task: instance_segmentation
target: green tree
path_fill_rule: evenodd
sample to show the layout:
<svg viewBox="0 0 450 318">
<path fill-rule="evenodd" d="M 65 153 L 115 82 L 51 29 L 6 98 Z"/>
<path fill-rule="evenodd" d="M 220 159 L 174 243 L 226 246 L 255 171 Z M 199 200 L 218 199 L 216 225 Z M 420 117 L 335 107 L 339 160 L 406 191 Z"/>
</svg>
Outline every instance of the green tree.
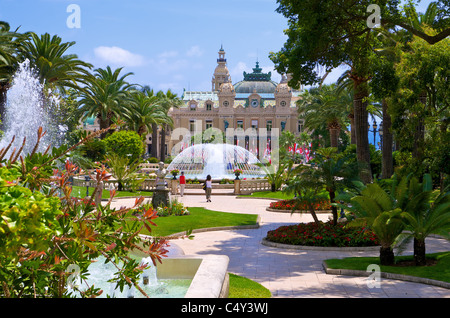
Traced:
<svg viewBox="0 0 450 318">
<path fill-rule="evenodd" d="M 126 78 L 133 73 L 128 73 L 121 75 L 122 68 L 115 69 L 114 72 L 109 66 L 105 69 L 99 68 L 95 70 L 95 74 L 89 76 L 86 87 L 80 91 L 78 103 L 80 104 L 79 113 L 82 120 L 91 117 L 95 117 L 99 119 L 100 129 L 104 129 L 108 127 L 121 116 L 126 104 L 128 106 L 134 102 L 130 95 L 130 90 L 133 86 L 126 81 Z M 100 138 L 104 139 L 107 134 L 103 134 Z"/>
<path fill-rule="evenodd" d="M 137 133 L 133 131 L 129 131 L 121 130 L 113 133 L 106 138 L 104 140 L 106 147 L 107 153 L 113 153 L 119 155 L 119 157 L 124 157 L 128 158 L 130 164 L 138 160 L 144 152 L 144 144 L 141 137 Z"/>
<path fill-rule="evenodd" d="M 409 186 L 410 198 L 409 202 L 401 216 L 405 224 L 406 236 L 412 236 L 414 240 L 414 257 L 416 266 L 421 266 L 426 265 L 426 250 L 425 239 L 432 234 L 438 234 L 448 239 L 450 236 L 449 232 L 450 226 L 450 194 L 449 189 L 441 193 L 438 191 L 433 191 L 431 176 L 425 173 L 422 184 L 418 182 L 417 178 L 412 177 Z"/>
<path fill-rule="evenodd" d="M 338 148 L 339 144 L 339 135 L 342 129 L 347 126 L 347 121 L 350 111 L 351 103 L 345 99 L 345 94 L 338 94 L 336 85 L 332 84 L 333 85 L 324 85 L 316 91 L 312 90 L 303 94 L 303 99 L 297 102 L 298 106 L 299 117 L 304 119 L 306 128 L 311 131 L 320 128 L 324 126 L 329 132 L 330 138 L 330 146 L 333 147 Z"/>
<path fill-rule="evenodd" d="M 165 111 L 159 104 L 159 99 L 154 95 L 152 91 L 145 91 L 135 90 L 131 92 L 131 98 L 135 101 L 127 105 L 122 114 L 122 117 L 125 121 L 126 126 L 130 129 L 136 131 L 141 136 L 146 136 L 149 132 L 152 133 L 153 125 L 172 124 L 172 120 Z"/>
<path fill-rule="evenodd" d="M 32 65 L 36 67 L 38 74 L 41 83 L 45 84 L 49 88 L 54 89 L 58 89 L 64 92 L 66 88 L 80 89 L 80 84 L 84 84 L 87 76 L 92 65 L 83 61 L 78 59 L 77 55 L 73 54 L 68 54 L 68 51 L 76 42 L 63 42 L 59 36 L 55 35 L 51 37 L 50 34 L 46 33 L 40 36 L 33 32 L 29 32 L 29 40 L 23 43 L 23 47 L 21 51 L 21 55 L 24 59 L 28 59 Z"/>
<path fill-rule="evenodd" d="M 159 104 L 162 108 L 166 116 L 171 108 L 177 108 L 184 104 L 183 103 L 178 96 L 169 89 L 166 93 L 159 91 L 156 95 L 159 100 Z M 169 126 L 174 126 L 171 118 L 169 125 L 166 123 L 161 123 L 160 142 L 160 160 L 163 161 L 165 160 L 165 145 L 166 131 Z"/>
</svg>

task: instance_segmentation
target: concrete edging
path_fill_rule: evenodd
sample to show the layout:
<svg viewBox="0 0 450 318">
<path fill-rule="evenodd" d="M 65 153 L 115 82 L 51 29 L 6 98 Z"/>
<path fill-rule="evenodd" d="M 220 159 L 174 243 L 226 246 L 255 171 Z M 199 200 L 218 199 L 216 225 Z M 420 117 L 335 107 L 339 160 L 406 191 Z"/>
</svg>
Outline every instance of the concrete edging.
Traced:
<svg viewBox="0 0 450 318">
<path fill-rule="evenodd" d="M 272 242 L 264 238 L 261 242 L 261 244 L 266 246 L 278 248 L 289 249 L 301 250 L 322 251 L 334 251 L 347 252 L 370 251 L 379 251 L 380 246 L 359 247 L 326 247 L 308 246 L 294 245 Z"/>
<path fill-rule="evenodd" d="M 424 284 L 431 285 L 448 289 L 450 289 L 450 283 L 445 282 L 431 279 L 413 276 L 385 272 L 381 272 L 380 277 L 388 279 L 392 279 Z M 334 275 L 342 275 L 351 276 L 366 277 L 370 276 L 373 272 L 369 272 L 360 270 L 338 269 L 334 269 L 328 268 L 324 260 L 322 264 L 326 274 Z"/>
<path fill-rule="evenodd" d="M 252 229 L 256 229 L 260 227 L 260 222 L 261 218 L 258 214 L 257 217 L 256 224 L 252 225 L 229 226 L 217 227 L 206 228 L 198 229 L 193 229 L 192 234 L 212 231 L 231 230 Z M 184 232 L 175 233 L 167 237 L 167 238 L 172 239 L 176 239 L 182 236 L 186 235 L 186 231 L 182 231 Z"/>
</svg>

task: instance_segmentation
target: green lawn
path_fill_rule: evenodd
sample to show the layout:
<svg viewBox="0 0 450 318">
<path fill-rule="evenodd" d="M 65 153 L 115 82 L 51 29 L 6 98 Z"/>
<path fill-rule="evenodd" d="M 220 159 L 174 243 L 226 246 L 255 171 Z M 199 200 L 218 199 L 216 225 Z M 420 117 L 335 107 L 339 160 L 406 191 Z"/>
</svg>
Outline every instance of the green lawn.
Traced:
<svg viewBox="0 0 450 318">
<path fill-rule="evenodd" d="M 138 196 L 150 197 L 152 196 L 152 192 L 144 191 L 137 191 L 133 192 L 129 191 L 116 191 L 115 198 L 126 197 L 140 197 Z M 73 186 L 72 189 L 72 195 L 78 197 L 85 197 L 86 195 L 86 187 L 77 186 Z M 108 190 L 103 190 L 102 195 L 102 199 L 109 199 L 110 197 L 110 191 Z M 89 188 L 89 195 L 92 195 L 94 188 L 90 187 Z"/>
<path fill-rule="evenodd" d="M 260 284 L 254 281 L 244 277 L 229 273 L 230 284 L 229 289 L 229 294 L 228 298 L 271 298 L 271 292 L 266 288 Z"/>
<path fill-rule="evenodd" d="M 253 214 L 246 214 L 230 213 L 214 211 L 199 207 L 190 207 L 188 208 L 190 215 L 179 216 L 159 217 L 153 220 L 158 225 L 152 227 L 152 232 L 150 233 L 143 231 L 142 234 L 149 234 L 153 236 L 169 236 L 176 233 L 190 230 L 214 227 L 250 225 L 256 225 L 257 215 Z"/>
<path fill-rule="evenodd" d="M 400 274 L 419 277 L 448 282 L 450 283 L 450 251 L 446 252 L 431 254 L 427 254 L 427 258 L 438 259 L 438 264 L 431 266 L 380 266 L 381 272 Z M 368 266 L 371 264 L 379 265 L 379 257 L 350 257 L 352 258 L 336 259 L 330 259 L 325 261 L 329 268 L 338 269 L 345 269 L 366 271 Z M 402 256 L 396 257 L 396 261 L 403 260 L 409 260 L 413 259 L 413 256 Z"/>
<path fill-rule="evenodd" d="M 274 191 L 276 192 L 268 191 L 260 191 L 247 195 L 239 195 L 239 197 L 260 198 L 276 199 L 287 200 L 294 198 L 293 194 L 287 194 L 281 191 Z"/>
</svg>

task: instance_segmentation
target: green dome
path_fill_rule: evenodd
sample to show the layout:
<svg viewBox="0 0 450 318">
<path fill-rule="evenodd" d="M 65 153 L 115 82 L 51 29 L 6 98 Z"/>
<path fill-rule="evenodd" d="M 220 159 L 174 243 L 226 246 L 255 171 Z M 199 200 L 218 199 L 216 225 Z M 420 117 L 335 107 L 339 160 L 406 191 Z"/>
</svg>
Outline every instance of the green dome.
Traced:
<svg viewBox="0 0 450 318">
<path fill-rule="evenodd" d="M 246 81 L 244 80 L 234 84 L 235 92 L 238 93 L 243 93 L 250 94 L 255 92 L 259 94 L 264 93 L 275 93 L 277 85 L 278 84 L 272 81 Z"/>
</svg>

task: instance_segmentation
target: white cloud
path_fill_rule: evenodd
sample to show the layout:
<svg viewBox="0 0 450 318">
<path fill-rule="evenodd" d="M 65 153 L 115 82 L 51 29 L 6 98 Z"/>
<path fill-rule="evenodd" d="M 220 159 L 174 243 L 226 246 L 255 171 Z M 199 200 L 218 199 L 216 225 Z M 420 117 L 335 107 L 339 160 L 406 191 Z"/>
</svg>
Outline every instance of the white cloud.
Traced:
<svg viewBox="0 0 450 318">
<path fill-rule="evenodd" d="M 145 61 L 143 56 L 139 55 L 140 54 L 135 54 L 129 51 L 115 46 L 109 47 L 101 46 L 94 49 L 94 53 L 96 57 L 106 62 L 111 64 L 125 67 L 126 66 L 139 66 L 143 65 Z"/>
<path fill-rule="evenodd" d="M 186 52 L 187 56 L 192 57 L 199 57 L 203 55 L 203 50 L 198 46 L 193 46 Z"/>
</svg>

